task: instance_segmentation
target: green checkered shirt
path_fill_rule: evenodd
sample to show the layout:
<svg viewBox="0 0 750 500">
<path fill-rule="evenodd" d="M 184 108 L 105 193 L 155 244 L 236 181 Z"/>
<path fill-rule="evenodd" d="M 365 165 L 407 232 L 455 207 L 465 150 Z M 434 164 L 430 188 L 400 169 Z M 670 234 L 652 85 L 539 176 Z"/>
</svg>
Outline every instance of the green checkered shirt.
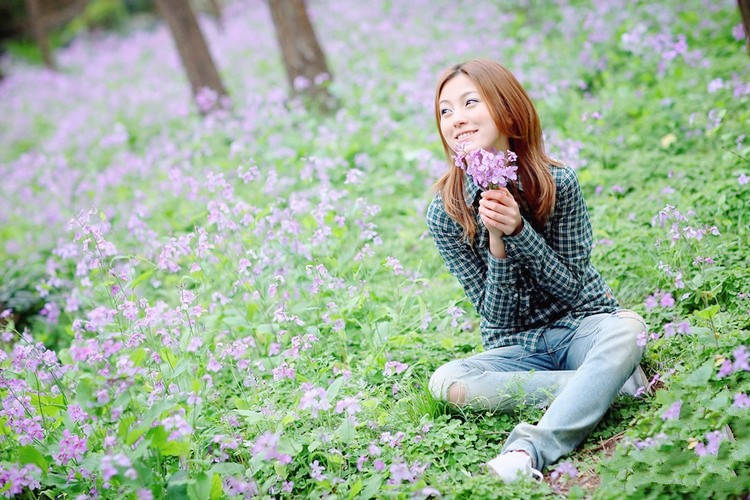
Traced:
<svg viewBox="0 0 750 500">
<path fill-rule="evenodd" d="M 593 314 L 614 311 L 619 307 L 609 287 L 591 263 L 592 231 L 587 208 L 575 172 L 567 167 L 549 167 L 557 187 L 555 207 L 541 234 L 536 232 L 523 211 L 524 226 L 518 235 L 504 237 L 507 259 L 497 259 L 489 251 L 489 235 L 476 209 L 481 191 L 469 177 L 465 177 L 465 202 L 475 208 L 478 227 L 473 248 L 462 236 L 462 227 L 447 214 L 440 195 L 436 196 L 428 208 L 426 219 L 429 231 L 448 269 L 459 281 L 481 317 L 480 329 L 485 350 L 508 345 L 521 345 L 533 351 L 541 334 L 548 328 L 559 327 L 577 328 L 582 318 Z"/>
</svg>

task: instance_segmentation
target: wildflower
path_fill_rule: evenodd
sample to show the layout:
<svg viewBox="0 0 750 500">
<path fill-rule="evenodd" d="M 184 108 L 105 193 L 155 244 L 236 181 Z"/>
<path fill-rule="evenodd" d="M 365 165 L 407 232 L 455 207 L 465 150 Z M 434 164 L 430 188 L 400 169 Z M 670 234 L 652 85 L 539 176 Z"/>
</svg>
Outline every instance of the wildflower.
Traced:
<svg viewBox="0 0 750 500">
<path fill-rule="evenodd" d="M 335 413 L 342 413 L 345 411 L 350 416 L 362 410 L 357 399 L 353 397 L 348 397 L 344 399 L 339 401 L 338 401 L 335 409 Z"/>
<path fill-rule="evenodd" d="M 574 478 L 578 476 L 578 469 L 569 461 L 559 463 L 550 474 L 550 478 L 554 480 L 555 479 L 560 478 L 564 475 L 567 475 L 568 478 Z"/>
<path fill-rule="evenodd" d="M 277 460 L 282 464 L 286 464 L 291 463 L 292 459 L 290 455 L 283 454 L 278 451 L 278 447 L 280 440 L 280 434 L 271 433 L 270 431 L 267 431 L 256 439 L 252 446 L 252 454 L 255 456 L 260 456 L 262 460 Z"/>
<path fill-rule="evenodd" d="M 404 269 L 399 260 L 392 256 L 388 256 L 387 259 L 386 266 L 392 269 L 395 275 L 399 275 L 404 274 Z"/>
<path fill-rule="evenodd" d="M 738 408 L 750 408 L 750 396 L 744 393 L 737 393 L 734 397 L 734 401 L 732 406 Z"/>
<path fill-rule="evenodd" d="M 682 402 L 683 401 L 679 400 L 674 403 L 662 414 L 661 418 L 665 421 L 678 419 L 679 418 Z"/>
<path fill-rule="evenodd" d="M 310 409 L 312 416 L 317 418 L 319 410 L 328 410 L 331 406 L 327 398 L 327 395 L 325 390 L 321 388 L 313 388 L 306 391 L 300 402 L 299 409 L 303 410 Z"/>
<path fill-rule="evenodd" d="M 0 465 L 0 491 L 2 491 L 4 496 L 9 497 L 20 495 L 26 487 L 30 490 L 38 489 L 41 487 L 40 483 L 36 478 L 41 472 L 38 466 L 31 464 L 27 464 L 20 468 L 14 465 L 10 465 L 7 470 L 3 465 Z"/>
<path fill-rule="evenodd" d="M 647 343 L 647 332 L 644 330 L 637 335 L 636 343 L 638 347 L 645 347 Z"/>
<path fill-rule="evenodd" d="M 480 148 L 468 153 L 458 148 L 454 155 L 454 162 L 456 166 L 465 170 L 467 174 L 471 176 L 476 185 L 485 189 L 491 189 L 507 186 L 509 182 L 517 180 L 517 167 L 511 164 L 517 160 L 516 154 L 510 151 L 504 152 L 500 151 L 495 153 Z"/>
<path fill-rule="evenodd" d="M 310 465 L 311 470 L 309 476 L 317 481 L 322 481 L 326 479 L 326 477 L 322 472 L 326 470 L 325 467 L 319 464 L 318 460 L 314 460 Z"/>
<path fill-rule="evenodd" d="M 750 176 L 749 176 L 744 173 L 743 173 L 739 175 L 738 180 L 738 184 L 741 185 L 745 185 L 749 183 L 750 181 Z"/>
<path fill-rule="evenodd" d="M 718 455 L 718 453 L 721 441 L 724 439 L 722 434 L 718 431 L 714 431 L 706 434 L 705 437 L 707 441 L 706 443 L 700 442 L 695 446 L 695 452 L 699 457 L 703 457 L 709 454 L 714 455 Z"/>
<path fill-rule="evenodd" d="M 379 472 L 384 470 L 385 468 L 385 463 L 381 460 L 377 459 L 379 460 L 375 460 L 373 464 L 375 470 Z"/>
<path fill-rule="evenodd" d="M 410 365 L 396 361 L 389 361 L 385 363 L 385 367 L 383 371 L 383 375 L 388 376 L 395 374 L 399 374 L 406 370 Z"/>
<path fill-rule="evenodd" d="M 724 81 L 720 78 L 716 78 L 708 83 L 707 90 L 707 92 L 711 94 L 715 93 L 723 88 L 724 88 Z"/>
</svg>

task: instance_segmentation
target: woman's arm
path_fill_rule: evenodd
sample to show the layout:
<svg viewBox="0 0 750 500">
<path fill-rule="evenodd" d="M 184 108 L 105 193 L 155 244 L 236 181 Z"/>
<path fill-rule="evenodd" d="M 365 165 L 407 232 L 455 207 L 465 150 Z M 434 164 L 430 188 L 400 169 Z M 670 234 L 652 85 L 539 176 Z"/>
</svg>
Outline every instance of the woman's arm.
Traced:
<svg viewBox="0 0 750 500">
<path fill-rule="evenodd" d="M 449 271 L 458 279 L 480 316 L 494 326 L 511 328 L 516 322 L 519 296 L 516 290 L 516 280 L 517 272 L 511 259 L 499 259 L 492 255 L 488 249 L 478 250 L 488 252 L 488 266 L 477 251 L 464 241 L 462 227 L 446 213 L 441 200 L 437 196 L 427 210 L 427 222 L 429 231 Z"/>
<path fill-rule="evenodd" d="M 523 227 L 517 235 L 504 237 L 507 253 L 525 264 L 538 284 L 552 296 L 570 305 L 575 305 L 584 286 L 585 273 L 590 261 L 592 242 L 592 231 L 588 211 L 576 175 L 571 169 L 564 167 L 560 173 L 561 178 L 557 186 L 556 202 L 551 221 L 550 241 L 546 241 L 541 235 L 534 231 L 529 223 L 524 222 Z"/>
</svg>

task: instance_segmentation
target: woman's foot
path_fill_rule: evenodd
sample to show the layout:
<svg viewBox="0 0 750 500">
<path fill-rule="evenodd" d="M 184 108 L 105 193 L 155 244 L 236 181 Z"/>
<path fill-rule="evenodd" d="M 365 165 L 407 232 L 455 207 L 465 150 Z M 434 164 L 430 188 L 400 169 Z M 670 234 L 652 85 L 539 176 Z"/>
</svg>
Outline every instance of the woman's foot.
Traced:
<svg viewBox="0 0 750 500">
<path fill-rule="evenodd" d="M 538 480 L 542 480 L 543 476 L 541 472 L 533 468 L 531 457 L 525 451 L 511 451 L 502 454 L 491 460 L 486 464 L 491 472 L 505 482 L 513 482 L 522 479 L 532 478 Z"/>
</svg>

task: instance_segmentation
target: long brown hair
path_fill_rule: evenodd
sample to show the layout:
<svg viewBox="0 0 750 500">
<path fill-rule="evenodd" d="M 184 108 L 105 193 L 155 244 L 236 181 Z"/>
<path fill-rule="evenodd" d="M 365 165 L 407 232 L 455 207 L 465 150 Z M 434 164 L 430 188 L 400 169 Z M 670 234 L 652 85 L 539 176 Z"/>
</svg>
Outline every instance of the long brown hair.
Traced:
<svg viewBox="0 0 750 500">
<path fill-rule="evenodd" d="M 533 104 L 527 93 L 511 72 L 499 63 L 484 59 L 474 59 L 448 68 L 438 82 L 435 95 L 435 118 L 450 170 L 436 182 L 435 189 L 441 195 L 447 213 L 462 226 L 466 238 L 473 244 L 477 226 L 473 207 L 467 206 L 464 196 L 464 171 L 454 165 L 453 153 L 442 134 L 440 124 L 440 95 L 445 84 L 458 75 L 466 75 L 476 86 L 498 130 L 509 138 L 510 149 L 517 154 L 518 175 L 524 191 L 519 191 L 514 184 L 509 185 L 509 191 L 531 219 L 532 226 L 540 232 L 554 207 L 556 187 L 548 166 L 560 166 L 559 162 L 548 157 L 544 150 L 540 120 Z"/>
</svg>

